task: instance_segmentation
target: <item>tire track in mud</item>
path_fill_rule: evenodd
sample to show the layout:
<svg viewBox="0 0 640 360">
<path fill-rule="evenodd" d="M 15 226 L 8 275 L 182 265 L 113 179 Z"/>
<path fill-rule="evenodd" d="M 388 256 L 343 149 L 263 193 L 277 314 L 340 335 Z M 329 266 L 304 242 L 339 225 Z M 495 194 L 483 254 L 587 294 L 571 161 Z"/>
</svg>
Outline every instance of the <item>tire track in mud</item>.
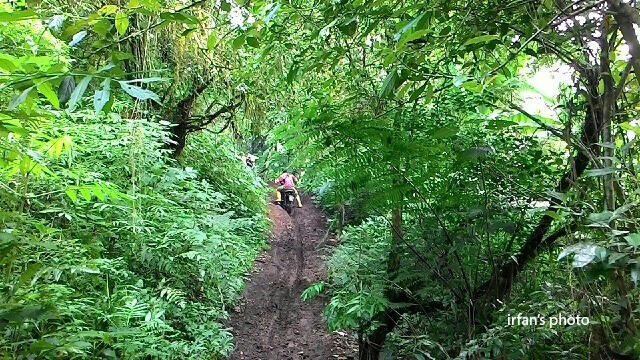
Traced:
<svg viewBox="0 0 640 360">
<path fill-rule="evenodd" d="M 277 205 L 269 204 L 269 216 L 273 223 L 273 231 L 270 242 L 270 250 L 260 255 L 256 261 L 241 300 L 227 325 L 231 327 L 235 338 L 235 348 L 229 359 L 236 360 L 252 360 L 353 359 L 355 355 L 353 339 L 346 334 L 330 333 L 327 329 L 322 313 L 328 299 L 324 297 L 319 297 L 309 302 L 303 302 L 300 298 L 301 293 L 314 282 L 325 279 L 326 273 L 324 258 L 327 249 L 326 236 L 327 232 L 326 215 L 316 208 L 308 196 L 303 195 L 304 208 L 295 208 L 291 217 Z"/>
</svg>

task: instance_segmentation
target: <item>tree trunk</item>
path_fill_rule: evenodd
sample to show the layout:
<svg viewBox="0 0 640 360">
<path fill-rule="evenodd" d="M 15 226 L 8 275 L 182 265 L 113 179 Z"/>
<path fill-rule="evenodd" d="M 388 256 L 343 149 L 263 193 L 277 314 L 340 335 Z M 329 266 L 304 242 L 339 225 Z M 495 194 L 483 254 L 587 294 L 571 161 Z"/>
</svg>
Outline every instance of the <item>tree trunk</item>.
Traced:
<svg viewBox="0 0 640 360">
<path fill-rule="evenodd" d="M 173 140 L 170 146 L 173 151 L 174 158 L 179 157 L 186 144 L 186 139 L 189 132 L 189 120 L 194 103 L 200 94 L 206 90 L 210 83 L 208 80 L 207 82 L 194 89 L 194 91 L 176 105 L 176 110 L 173 115 L 173 123 L 177 125 L 172 128 Z"/>
<path fill-rule="evenodd" d="M 534 259 L 538 252 L 539 248 L 552 224 L 554 218 L 544 215 L 517 254 L 505 263 L 484 283 L 474 291 L 474 299 L 478 300 L 482 298 L 493 301 L 504 297 L 512 287 L 514 279 L 530 260 Z M 602 125 L 602 113 L 601 98 L 592 96 L 588 103 L 580 140 L 588 150 L 595 154 L 599 153 L 598 141 Z M 556 191 L 563 193 L 571 189 L 576 180 L 583 174 L 589 164 L 590 160 L 583 150 L 576 154 L 573 167 L 564 174 L 556 187 Z M 598 94 L 598 77 L 594 75 L 589 78 L 589 94 Z M 558 200 L 551 196 L 548 200 L 551 205 L 558 205 Z"/>
</svg>

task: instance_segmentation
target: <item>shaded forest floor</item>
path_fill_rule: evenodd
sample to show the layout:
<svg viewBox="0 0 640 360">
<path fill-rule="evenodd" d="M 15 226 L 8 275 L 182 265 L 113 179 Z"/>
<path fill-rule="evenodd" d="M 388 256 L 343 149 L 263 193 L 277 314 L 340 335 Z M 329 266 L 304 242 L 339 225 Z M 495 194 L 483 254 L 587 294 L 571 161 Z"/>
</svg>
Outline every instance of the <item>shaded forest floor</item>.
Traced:
<svg viewBox="0 0 640 360">
<path fill-rule="evenodd" d="M 357 350 L 352 338 L 345 333 L 329 333 L 321 312 L 329 298 L 320 296 L 309 302 L 303 302 L 299 296 L 309 285 L 326 277 L 324 257 L 332 243 L 328 235 L 326 215 L 314 206 L 309 196 L 303 195 L 303 209 L 296 208 L 290 217 L 280 206 L 269 204 L 269 216 L 273 223 L 273 232 L 270 242 L 271 249 L 258 257 L 243 294 L 228 325 L 233 328 L 236 347 L 230 358 L 234 360 L 307 359 L 354 359 Z"/>
</svg>

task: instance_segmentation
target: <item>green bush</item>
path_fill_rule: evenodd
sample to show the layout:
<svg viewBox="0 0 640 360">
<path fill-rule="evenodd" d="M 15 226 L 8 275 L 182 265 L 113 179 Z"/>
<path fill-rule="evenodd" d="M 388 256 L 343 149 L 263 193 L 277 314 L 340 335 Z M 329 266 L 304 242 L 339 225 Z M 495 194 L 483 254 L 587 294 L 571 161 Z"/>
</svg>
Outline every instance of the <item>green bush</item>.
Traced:
<svg viewBox="0 0 640 360">
<path fill-rule="evenodd" d="M 13 200 L 3 196 L 3 211 L 0 215 L 0 261 L 4 270 L 0 279 L 0 353 L 27 356 L 91 358 L 102 357 L 143 358 L 150 356 L 164 358 L 224 356 L 232 349 L 232 337 L 218 322 L 243 288 L 243 277 L 263 245 L 267 226 L 263 186 L 256 176 L 244 170 L 229 142 L 198 138 L 191 144 L 181 165 L 171 159 L 163 141 L 168 135 L 162 126 L 150 121 L 127 121 L 114 114 L 98 119 L 86 113 L 73 118 L 62 116 L 41 129 L 39 138 L 67 139 L 59 154 L 42 151 L 41 165 L 48 169 L 40 175 L 14 173 L 8 168 L 0 168 L 7 190 L 15 193 Z M 190 154 L 208 154 L 201 159 Z"/>
</svg>

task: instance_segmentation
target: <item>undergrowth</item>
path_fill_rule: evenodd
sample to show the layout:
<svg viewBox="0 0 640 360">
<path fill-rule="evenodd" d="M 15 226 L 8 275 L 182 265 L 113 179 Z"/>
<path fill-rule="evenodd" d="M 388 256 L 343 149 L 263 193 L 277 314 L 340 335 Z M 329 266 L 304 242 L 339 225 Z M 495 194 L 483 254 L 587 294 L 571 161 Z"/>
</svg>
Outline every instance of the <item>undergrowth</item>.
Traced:
<svg viewBox="0 0 640 360">
<path fill-rule="evenodd" d="M 22 174 L 3 169 L 4 192 L 13 194 L 12 198 L 3 196 L 0 217 L 0 260 L 3 270 L 0 279 L 0 353 L 14 357 L 133 358 L 214 358 L 227 355 L 232 347 L 232 335 L 219 321 L 243 288 L 243 276 L 257 254 L 264 247 L 267 225 L 263 183 L 237 159 L 231 142 L 195 136 L 179 163 L 172 159 L 166 147 L 167 129 L 156 121 L 128 120 L 113 114 L 96 119 L 92 114 L 83 113 L 72 118 L 61 114 L 38 136 L 43 142 L 39 165 L 47 171 Z"/>
</svg>

